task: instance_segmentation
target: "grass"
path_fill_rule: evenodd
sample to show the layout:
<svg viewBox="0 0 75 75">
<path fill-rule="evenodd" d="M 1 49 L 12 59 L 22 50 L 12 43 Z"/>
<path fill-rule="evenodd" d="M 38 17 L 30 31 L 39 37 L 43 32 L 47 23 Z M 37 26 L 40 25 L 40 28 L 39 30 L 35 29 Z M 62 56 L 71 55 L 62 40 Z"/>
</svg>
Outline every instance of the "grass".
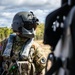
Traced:
<svg viewBox="0 0 75 75">
<path fill-rule="evenodd" d="M 36 42 L 41 46 L 39 47 L 43 48 L 43 50 L 46 56 L 49 56 L 47 55 L 51 52 L 50 47 L 49 45 L 45 45 L 43 44 L 43 40 L 35 40 L 35 42 Z"/>
</svg>

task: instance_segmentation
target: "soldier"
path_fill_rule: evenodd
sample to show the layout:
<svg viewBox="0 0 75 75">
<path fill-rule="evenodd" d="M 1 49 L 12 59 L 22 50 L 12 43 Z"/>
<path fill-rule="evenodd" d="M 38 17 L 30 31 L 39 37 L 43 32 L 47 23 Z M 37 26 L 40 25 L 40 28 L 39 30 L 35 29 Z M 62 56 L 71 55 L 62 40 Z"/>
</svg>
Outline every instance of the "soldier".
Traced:
<svg viewBox="0 0 75 75">
<path fill-rule="evenodd" d="M 10 71 L 10 65 L 14 64 L 14 62 L 18 62 L 16 63 L 20 65 L 20 68 L 18 65 L 20 75 L 34 75 L 32 74 L 36 75 L 41 75 L 43 74 L 42 71 L 45 67 L 46 63 L 46 59 L 44 55 L 43 53 L 42 55 L 42 50 L 39 46 L 39 45 L 34 42 L 35 31 L 38 24 L 38 20 L 39 21 L 35 16 L 33 13 L 34 12 L 20 12 L 18 13 L 14 16 L 12 24 L 12 28 L 15 33 L 11 34 L 7 40 L 5 40 L 5 42 L 3 44 L 3 50 L 2 54 L 3 58 L 3 67 L 6 71 L 7 70 L 9 69 Z M 12 75 L 18 75 L 18 73 L 14 71 L 15 74 Z M 34 72 L 32 73 L 32 70 L 30 69 L 32 66 L 33 68 L 32 68 Z M 25 65 L 24 62 L 20 62 L 23 61 L 25 61 Z M 5 61 L 6 63 L 4 66 Z M 35 66 L 35 70 L 34 67 L 34 65 Z M 13 63 L 10 63 L 11 62 Z M 33 63 L 35 64 L 32 64 Z"/>
</svg>

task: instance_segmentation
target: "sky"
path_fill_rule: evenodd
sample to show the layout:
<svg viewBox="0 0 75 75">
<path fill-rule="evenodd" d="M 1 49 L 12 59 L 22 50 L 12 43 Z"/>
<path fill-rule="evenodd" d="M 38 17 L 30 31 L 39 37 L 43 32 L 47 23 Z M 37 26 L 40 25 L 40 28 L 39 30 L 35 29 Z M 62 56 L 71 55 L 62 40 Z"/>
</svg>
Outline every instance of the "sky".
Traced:
<svg viewBox="0 0 75 75">
<path fill-rule="evenodd" d="M 60 1 L 62 0 L 0 0 L 0 27 L 11 27 L 12 21 L 15 14 L 22 11 L 33 11 L 33 13 L 37 16 L 35 17 L 39 17 L 38 18 L 40 22 L 40 23 L 44 23 L 45 21 L 46 16 L 54 10 L 60 7 L 61 2 Z"/>
</svg>

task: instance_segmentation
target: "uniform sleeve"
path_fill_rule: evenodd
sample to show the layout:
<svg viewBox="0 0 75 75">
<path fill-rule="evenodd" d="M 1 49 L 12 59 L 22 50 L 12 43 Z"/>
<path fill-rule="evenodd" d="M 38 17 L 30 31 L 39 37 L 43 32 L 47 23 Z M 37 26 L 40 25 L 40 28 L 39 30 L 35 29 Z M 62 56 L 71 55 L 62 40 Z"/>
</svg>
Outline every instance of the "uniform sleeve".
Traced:
<svg viewBox="0 0 75 75">
<path fill-rule="evenodd" d="M 7 40 L 8 39 L 4 39 L 4 40 L 0 42 L 0 54 L 1 56 L 6 46 Z"/>
<path fill-rule="evenodd" d="M 0 67 L 2 67 L 3 58 L 2 54 L 4 47 L 4 43 L 7 41 L 5 40 L 1 41 L 0 42 Z"/>
<path fill-rule="evenodd" d="M 0 42 L 0 56 L 2 52 L 2 42 Z"/>
<path fill-rule="evenodd" d="M 46 64 L 46 59 L 44 50 L 38 45 L 36 48 L 35 53 L 34 62 L 36 69 L 36 71 L 40 72 L 45 68 Z M 36 45 L 36 44 L 35 43 L 35 45 Z"/>
</svg>

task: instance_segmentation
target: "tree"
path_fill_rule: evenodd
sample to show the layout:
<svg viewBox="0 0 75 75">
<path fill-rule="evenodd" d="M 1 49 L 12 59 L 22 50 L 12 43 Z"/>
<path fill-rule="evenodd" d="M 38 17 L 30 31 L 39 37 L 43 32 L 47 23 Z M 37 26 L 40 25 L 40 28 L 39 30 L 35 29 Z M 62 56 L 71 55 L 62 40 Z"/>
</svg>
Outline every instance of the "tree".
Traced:
<svg viewBox="0 0 75 75">
<path fill-rule="evenodd" d="M 11 28 L 3 27 L 4 28 L 0 28 L 0 41 L 5 40 L 3 39 L 8 38 L 8 36 L 12 33 L 13 33 L 12 29 Z"/>
<path fill-rule="evenodd" d="M 0 41 L 4 39 L 4 31 L 1 27 L 0 30 Z"/>
<path fill-rule="evenodd" d="M 36 34 L 35 38 L 36 40 L 43 39 L 44 29 L 44 24 L 42 23 L 39 25 L 38 26 L 36 30 Z"/>
<path fill-rule="evenodd" d="M 10 34 L 10 29 L 6 27 L 5 29 L 4 27 L 4 35 L 6 39 Z"/>
</svg>

